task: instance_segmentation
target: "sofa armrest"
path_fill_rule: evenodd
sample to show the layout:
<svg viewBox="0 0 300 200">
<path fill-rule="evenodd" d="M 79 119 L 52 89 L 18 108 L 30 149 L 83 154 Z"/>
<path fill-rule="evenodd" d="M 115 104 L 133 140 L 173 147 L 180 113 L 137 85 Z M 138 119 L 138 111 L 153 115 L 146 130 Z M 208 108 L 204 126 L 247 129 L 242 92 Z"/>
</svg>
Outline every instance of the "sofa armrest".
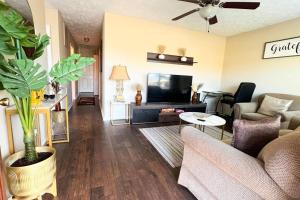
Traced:
<svg viewBox="0 0 300 200">
<path fill-rule="evenodd" d="M 289 121 L 293 118 L 296 117 L 300 118 L 300 111 L 284 111 L 286 112 L 282 112 L 278 113 L 282 116 L 282 121 Z"/>
<path fill-rule="evenodd" d="M 191 148 L 195 150 L 199 155 L 207 159 L 217 167 L 222 170 L 228 175 L 246 187 L 258 194 L 264 199 L 289 199 L 286 195 L 279 187 L 270 177 L 264 169 L 262 164 L 259 160 L 244 153 L 236 149 L 231 146 L 224 143 L 204 133 L 199 130 L 192 127 L 184 127 L 181 132 L 185 147 L 187 145 Z"/>
<path fill-rule="evenodd" d="M 293 117 L 290 121 L 289 125 L 289 129 L 294 130 L 299 129 L 300 131 L 300 117 Z"/>
<path fill-rule="evenodd" d="M 258 104 L 257 102 L 251 102 L 247 103 L 236 103 L 234 106 L 234 114 L 235 119 L 241 119 L 242 114 L 245 113 L 256 113 L 259 105 Z"/>
</svg>

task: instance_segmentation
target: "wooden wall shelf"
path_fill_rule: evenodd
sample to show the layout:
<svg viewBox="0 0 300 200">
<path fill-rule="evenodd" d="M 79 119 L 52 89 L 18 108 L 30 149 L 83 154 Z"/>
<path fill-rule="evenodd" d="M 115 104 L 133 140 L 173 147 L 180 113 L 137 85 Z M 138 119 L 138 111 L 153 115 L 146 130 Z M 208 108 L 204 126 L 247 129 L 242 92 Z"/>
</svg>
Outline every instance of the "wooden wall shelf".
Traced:
<svg viewBox="0 0 300 200">
<path fill-rule="evenodd" d="M 192 57 L 187 57 L 187 61 L 185 62 L 181 61 L 181 57 L 183 56 L 171 55 L 163 54 L 165 55 L 165 59 L 163 60 L 158 58 L 159 54 L 157 53 L 152 53 L 148 52 L 147 55 L 147 61 L 150 62 L 156 62 L 172 64 L 187 65 L 191 66 L 195 63 L 197 63 L 198 62 L 194 62 L 194 58 Z"/>
</svg>

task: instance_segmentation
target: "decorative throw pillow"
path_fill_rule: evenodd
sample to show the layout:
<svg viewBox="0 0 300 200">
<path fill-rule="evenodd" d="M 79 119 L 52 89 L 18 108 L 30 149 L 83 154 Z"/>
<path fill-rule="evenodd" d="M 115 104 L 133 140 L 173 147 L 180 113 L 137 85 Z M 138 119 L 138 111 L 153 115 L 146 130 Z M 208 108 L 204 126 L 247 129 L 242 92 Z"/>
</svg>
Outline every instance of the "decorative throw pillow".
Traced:
<svg viewBox="0 0 300 200">
<path fill-rule="evenodd" d="M 266 145 L 259 154 L 258 159 L 264 162 L 264 167 L 266 171 L 275 182 L 290 196 L 294 199 L 300 199 L 300 156 L 299 158 L 300 152 L 300 131 L 294 131 L 294 132 L 282 137 L 280 137 Z"/>
<path fill-rule="evenodd" d="M 257 121 L 239 120 L 235 120 L 233 126 L 233 135 L 232 146 L 249 155 L 256 157 L 263 147 L 271 141 L 275 139 L 279 136 L 280 122 L 281 116 L 277 116 L 273 118 L 268 118 Z"/>
<path fill-rule="evenodd" d="M 266 95 L 264 98 L 263 102 L 262 102 L 258 111 L 258 113 L 270 116 L 274 116 L 278 113 L 287 111 L 289 107 L 290 107 L 293 102 L 293 100 L 286 100 L 273 97 Z"/>
</svg>

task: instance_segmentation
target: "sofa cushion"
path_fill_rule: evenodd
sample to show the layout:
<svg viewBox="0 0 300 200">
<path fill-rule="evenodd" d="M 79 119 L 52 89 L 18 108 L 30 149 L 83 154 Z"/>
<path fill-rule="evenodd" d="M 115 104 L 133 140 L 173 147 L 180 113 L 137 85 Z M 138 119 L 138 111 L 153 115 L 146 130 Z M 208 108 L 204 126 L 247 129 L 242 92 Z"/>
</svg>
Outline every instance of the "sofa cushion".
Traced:
<svg viewBox="0 0 300 200">
<path fill-rule="evenodd" d="M 257 121 L 239 120 L 235 120 L 233 126 L 233 135 L 232 146 L 252 156 L 256 157 L 260 151 L 266 144 L 275 139 L 279 136 L 280 122 L 280 116 L 273 118 L 268 118 L 261 120 Z"/>
<path fill-rule="evenodd" d="M 290 121 L 288 127 L 290 129 L 294 130 L 300 128 L 300 117 L 293 117 Z"/>
<path fill-rule="evenodd" d="M 274 93 L 265 93 L 267 94 L 260 95 L 258 98 L 258 104 L 261 105 L 261 104 L 264 99 L 265 95 L 272 96 L 270 97 L 275 97 L 280 99 L 284 99 L 293 100 L 293 102 L 291 106 L 289 107 L 289 111 L 295 111 L 300 110 L 300 96 L 292 95 L 288 94 Z"/>
<path fill-rule="evenodd" d="M 258 157 L 264 163 L 264 167 L 267 172 L 278 185 L 290 196 L 296 199 L 300 199 L 300 144 L 300 131 L 295 131 L 287 135 L 279 138 L 271 142 L 263 148 Z"/>
<path fill-rule="evenodd" d="M 269 116 L 258 113 L 243 113 L 242 115 L 242 119 L 250 120 L 255 121 L 260 120 L 271 117 Z"/>
<path fill-rule="evenodd" d="M 280 138 L 282 136 L 284 136 L 293 132 L 294 132 L 294 130 L 286 129 L 280 129 L 279 134 Z"/>
<path fill-rule="evenodd" d="M 293 102 L 293 100 L 289 100 L 281 99 L 273 97 L 266 95 L 260 107 L 257 112 L 261 114 L 267 115 L 269 116 L 273 116 L 277 114 L 278 113 L 287 111 L 289 107 L 290 107 Z"/>
</svg>

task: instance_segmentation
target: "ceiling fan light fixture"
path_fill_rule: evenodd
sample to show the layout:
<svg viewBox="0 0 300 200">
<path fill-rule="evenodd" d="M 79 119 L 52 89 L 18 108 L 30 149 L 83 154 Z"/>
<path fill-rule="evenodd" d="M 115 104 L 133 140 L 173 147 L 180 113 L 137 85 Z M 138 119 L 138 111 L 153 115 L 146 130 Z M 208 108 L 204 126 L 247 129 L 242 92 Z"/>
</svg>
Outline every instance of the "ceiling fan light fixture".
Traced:
<svg viewBox="0 0 300 200">
<path fill-rule="evenodd" d="M 210 4 L 205 7 L 201 8 L 199 12 L 200 16 L 204 18 L 205 19 L 209 19 L 213 17 L 217 14 L 218 7 L 214 6 L 211 4 Z"/>
<path fill-rule="evenodd" d="M 165 55 L 163 54 L 159 54 L 158 57 L 160 60 L 164 60 L 165 59 Z"/>
<path fill-rule="evenodd" d="M 187 60 L 188 60 L 186 56 L 183 56 L 180 58 L 181 62 L 187 62 Z"/>
</svg>

